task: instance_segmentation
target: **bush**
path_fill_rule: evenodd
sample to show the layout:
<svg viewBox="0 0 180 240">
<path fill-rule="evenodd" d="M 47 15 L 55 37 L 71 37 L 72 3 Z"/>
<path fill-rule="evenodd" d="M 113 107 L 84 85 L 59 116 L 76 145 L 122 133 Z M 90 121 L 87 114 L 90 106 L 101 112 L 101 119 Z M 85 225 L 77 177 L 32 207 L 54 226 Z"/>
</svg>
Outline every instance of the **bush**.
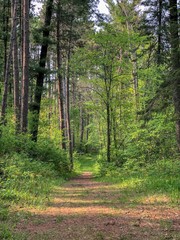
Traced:
<svg viewBox="0 0 180 240">
<path fill-rule="evenodd" d="M 26 154 L 20 154 L 16 153 L 16 154 L 4 156 L 3 160 L 1 158 L 3 173 L 4 171 L 3 180 L 1 177 L 1 184 L 2 186 L 0 190 L 0 198 L 6 201 L 20 202 L 23 204 L 42 204 L 46 203 L 49 198 L 51 189 L 55 180 L 56 180 L 58 176 L 58 172 L 54 170 L 53 164 L 49 163 L 43 163 L 39 161 L 28 158 Z"/>
<path fill-rule="evenodd" d="M 67 153 L 53 145 L 53 143 L 49 141 L 43 141 L 32 145 L 31 146 L 28 150 L 28 155 L 34 159 L 36 159 L 36 160 L 48 163 L 51 163 L 55 170 L 59 172 L 62 176 L 66 177 L 69 173 L 69 165 L 67 159 Z"/>
<path fill-rule="evenodd" d="M 8 127 L 3 127 L 2 131 L 2 135 L 0 138 L 0 156 L 11 153 L 11 154 L 15 153 L 24 154 L 29 157 L 29 158 L 48 163 L 52 164 L 52 168 L 53 166 L 56 172 L 57 170 L 61 176 L 65 176 L 66 177 L 69 173 L 69 165 L 66 152 L 59 148 L 59 146 L 56 146 L 53 141 L 45 139 L 41 140 L 36 143 L 32 141 L 31 140 L 29 135 L 27 134 L 20 134 L 16 136 L 15 136 L 14 132 L 11 128 L 11 126 L 6 126 Z M 0 175 L 2 174 L 1 163 L 0 165 Z"/>
<path fill-rule="evenodd" d="M 124 163 L 122 167 L 117 168 L 116 163 L 112 163 L 108 164 L 102 160 L 99 166 L 100 166 L 100 172 L 101 180 L 104 181 L 119 183 L 123 185 L 128 181 L 127 190 L 130 189 L 130 182 L 134 182 L 134 185 L 136 192 L 143 192 L 146 196 L 150 193 L 160 193 L 169 196 L 172 202 L 178 202 L 180 195 L 180 164 L 179 160 L 166 159 L 168 160 L 159 160 L 155 162 L 151 163 L 146 163 L 145 161 L 135 160 L 131 159 Z"/>
</svg>

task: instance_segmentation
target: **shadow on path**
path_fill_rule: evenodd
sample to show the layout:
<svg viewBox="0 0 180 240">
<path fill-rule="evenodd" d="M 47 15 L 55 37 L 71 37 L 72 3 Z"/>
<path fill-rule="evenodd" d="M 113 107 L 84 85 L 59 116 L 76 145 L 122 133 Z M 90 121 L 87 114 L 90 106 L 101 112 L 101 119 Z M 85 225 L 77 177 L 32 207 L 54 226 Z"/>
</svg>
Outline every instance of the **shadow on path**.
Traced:
<svg viewBox="0 0 180 240">
<path fill-rule="evenodd" d="M 26 233 L 27 239 L 30 240 L 46 239 L 53 240 L 161 240 L 169 239 L 180 240 L 180 223 L 178 213 L 180 214 L 180 211 L 174 210 L 164 206 L 154 206 L 144 205 L 132 206 L 127 203 L 122 204 L 120 200 L 122 196 L 120 190 L 115 185 L 104 183 L 95 182 L 95 180 L 90 172 L 86 172 L 60 187 L 54 190 L 54 199 L 45 210 L 29 209 L 32 215 L 28 220 L 19 222 L 16 231 L 22 233 Z"/>
</svg>

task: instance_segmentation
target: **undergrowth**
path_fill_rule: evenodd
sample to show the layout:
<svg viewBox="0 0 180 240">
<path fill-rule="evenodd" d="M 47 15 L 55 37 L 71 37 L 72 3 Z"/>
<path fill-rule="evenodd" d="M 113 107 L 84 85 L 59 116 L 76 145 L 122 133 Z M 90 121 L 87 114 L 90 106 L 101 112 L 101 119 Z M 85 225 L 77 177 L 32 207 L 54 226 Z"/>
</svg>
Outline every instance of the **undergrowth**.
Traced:
<svg viewBox="0 0 180 240">
<path fill-rule="evenodd" d="M 105 162 L 99 161 L 99 180 L 105 182 L 110 182 L 116 184 L 117 186 L 123 193 L 131 198 L 131 201 L 138 202 L 143 202 L 149 196 L 156 196 L 154 201 L 158 202 L 165 201 L 166 198 L 168 198 L 167 202 L 175 204 L 179 204 L 180 194 L 180 164 L 179 160 L 166 159 L 168 160 L 160 160 L 153 163 L 136 162 L 132 160 L 128 161 L 121 167 L 117 167 L 115 163 L 108 164 Z"/>
<path fill-rule="evenodd" d="M 49 199 L 50 190 L 53 186 L 55 180 L 59 179 L 58 176 L 58 172 L 53 169 L 53 165 L 50 163 L 43 163 L 39 161 L 28 158 L 25 154 L 14 153 L 13 155 L 6 155 L 0 158 L 1 168 L 3 172 L 3 176 L 1 178 L 1 183 L 0 196 L 1 200 L 12 203 L 19 203 L 22 205 L 26 204 L 33 205 L 44 205 Z"/>
<path fill-rule="evenodd" d="M 78 174 L 80 174 L 83 172 L 92 172 L 98 181 L 106 182 L 114 184 L 120 190 L 123 195 L 122 201 L 127 201 L 136 203 L 140 202 L 144 202 L 148 199 L 153 202 L 160 203 L 166 202 L 177 205 L 180 199 L 180 163 L 178 158 L 177 160 L 171 159 L 157 160 L 157 161 L 150 163 L 144 161 L 140 161 L 130 160 L 126 162 L 120 167 L 117 166 L 116 162 L 108 163 L 101 158 L 96 155 L 87 155 L 77 155 L 75 163 L 75 169 Z"/>
<path fill-rule="evenodd" d="M 22 213 L 17 210 L 20 209 L 32 207 L 41 208 L 45 207 L 50 200 L 53 189 L 57 186 L 59 186 L 70 176 L 69 165 L 67 158 L 66 153 L 57 146 L 49 139 L 42 139 L 36 143 L 30 140 L 30 136 L 26 135 L 17 135 L 16 137 L 10 127 L 4 127 L 0 137 L 0 239 L 25 239 L 27 238 L 18 237 L 13 231 L 15 224 L 25 218 L 26 213 Z"/>
<path fill-rule="evenodd" d="M 97 175 L 99 171 L 99 165 L 97 161 L 97 155 L 87 154 L 74 154 L 74 172 L 78 175 L 83 173 L 84 172 L 90 172 L 94 175 Z"/>
</svg>

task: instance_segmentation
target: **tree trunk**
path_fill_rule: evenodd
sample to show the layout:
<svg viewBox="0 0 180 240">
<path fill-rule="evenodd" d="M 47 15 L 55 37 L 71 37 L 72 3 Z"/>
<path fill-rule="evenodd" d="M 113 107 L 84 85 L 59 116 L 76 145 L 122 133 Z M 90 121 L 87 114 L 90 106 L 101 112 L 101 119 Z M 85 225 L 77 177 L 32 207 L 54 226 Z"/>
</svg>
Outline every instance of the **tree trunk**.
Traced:
<svg viewBox="0 0 180 240">
<path fill-rule="evenodd" d="M 84 134 L 84 115 L 83 106 L 80 106 L 80 151 L 84 150 L 83 149 Z M 80 101 L 81 103 L 81 98 Z"/>
<path fill-rule="evenodd" d="M 67 75 L 66 92 L 66 116 L 67 132 L 69 148 L 69 152 L 70 168 L 72 171 L 73 167 L 73 150 L 72 141 L 71 130 L 70 113 L 70 81 L 70 64 L 71 50 L 72 32 L 72 27 L 73 21 L 72 19 L 71 24 L 70 34 L 68 50 L 67 67 Z"/>
<path fill-rule="evenodd" d="M 70 96 L 69 92 L 70 76 L 70 68 L 69 64 L 70 56 L 70 50 L 69 48 L 68 59 L 67 74 L 66 95 L 66 99 L 67 97 L 66 102 L 67 105 L 66 110 L 66 114 L 67 128 L 67 132 L 69 148 L 69 152 L 70 168 L 72 171 L 73 167 L 73 150 L 72 143 L 71 130 L 70 113 Z"/>
<path fill-rule="evenodd" d="M 88 147 L 89 133 L 89 128 L 90 116 L 91 115 L 87 114 L 86 119 L 86 147 L 85 145 L 86 149 L 86 153 L 88 153 Z"/>
<path fill-rule="evenodd" d="M 17 29 L 16 31 L 17 23 L 17 19 L 15 16 L 14 21 L 14 25 L 16 26 L 14 32 L 13 50 L 13 63 L 14 81 L 13 79 L 14 87 L 14 103 L 15 121 L 15 125 L 16 133 L 19 133 L 20 131 L 20 112 L 19 87 L 19 70 L 18 61 L 19 63 L 18 55 L 18 51 L 17 34 Z M 13 0 L 13 7 L 12 12 L 16 13 L 18 8 L 18 0 Z"/>
<path fill-rule="evenodd" d="M 171 0 L 169 1 L 170 5 L 170 26 L 171 46 L 171 65 L 172 73 L 171 73 L 173 84 L 173 95 L 175 111 L 176 123 L 176 132 L 177 142 L 179 153 L 180 151 L 180 66 L 179 47 L 179 38 L 178 31 L 179 27 L 178 22 L 178 17 L 177 0 Z"/>
<path fill-rule="evenodd" d="M 136 107 L 136 111 L 138 111 L 139 105 L 139 100 L 138 85 L 139 85 L 138 82 L 138 67 L 137 56 L 136 49 L 133 49 L 131 52 L 131 59 L 133 67 L 132 71 L 133 79 L 134 87 L 135 101 Z M 133 48 L 132 45 L 131 48 Z"/>
<path fill-rule="evenodd" d="M 58 101 L 59 115 L 60 127 L 62 139 L 62 149 L 66 149 L 66 143 L 65 128 L 65 124 L 64 107 L 64 102 L 63 85 L 63 79 L 61 71 L 62 71 L 62 56 L 60 42 L 61 38 L 60 40 L 60 1 L 58 2 L 57 15 L 57 56 L 58 74 Z"/>
<path fill-rule="evenodd" d="M 7 0 L 4 0 L 3 3 L 3 33 L 4 37 L 3 37 L 4 53 L 4 78 L 5 80 L 6 70 L 7 58 L 8 46 L 7 48 L 8 44 L 8 40 L 9 24 L 9 19 L 10 15 L 8 14 L 10 14 L 9 10 L 10 6 L 10 1 L 8 0 L 8 3 Z"/>
<path fill-rule="evenodd" d="M 29 0 L 23 0 L 23 7 L 22 11 L 23 21 L 23 48 L 22 55 L 23 53 L 22 60 L 22 88 L 21 97 L 22 95 L 21 104 L 21 132 L 27 132 L 28 120 L 28 102 L 29 82 Z"/>
<path fill-rule="evenodd" d="M 110 107 L 109 98 L 109 94 L 107 93 L 108 96 L 107 99 L 106 109 L 107 113 L 107 162 L 111 162 L 111 128 L 110 113 Z"/>
<path fill-rule="evenodd" d="M 157 63 L 158 65 L 161 64 L 162 60 L 161 54 L 162 42 L 162 0 L 158 0 L 158 42 L 157 57 Z"/>
<path fill-rule="evenodd" d="M 1 124 L 4 124 L 5 126 L 6 120 L 5 118 L 6 116 L 7 103 L 8 91 L 9 77 L 10 73 L 10 69 L 12 57 L 13 44 L 15 32 L 16 24 L 15 26 L 16 22 L 14 20 L 16 19 L 17 15 L 16 16 L 17 12 L 18 11 L 14 11 L 13 14 L 12 18 L 13 18 L 12 22 L 12 26 L 10 39 L 10 43 L 9 52 L 7 57 L 5 73 L 4 85 L 4 89 L 2 101 L 1 116 Z"/>
<path fill-rule="evenodd" d="M 47 2 L 46 9 L 44 26 L 43 31 L 43 42 L 41 48 L 39 64 L 39 70 L 37 74 L 36 84 L 35 91 L 34 103 L 33 103 L 31 108 L 32 114 L 32 124 L 31 128 L 32 140 L 36 142 L 37 141 L 38 131 L 39 122 L 40 108 L 42 95 L 43 91 L 43 87 L 45 71 L 45 67 L 47 55 L 48 45 L 49 45 L 48 41 L 50 32 L 50 25 L 52 16 L 53 6 L 53 0 L 48 0 Z"/>
</svg>

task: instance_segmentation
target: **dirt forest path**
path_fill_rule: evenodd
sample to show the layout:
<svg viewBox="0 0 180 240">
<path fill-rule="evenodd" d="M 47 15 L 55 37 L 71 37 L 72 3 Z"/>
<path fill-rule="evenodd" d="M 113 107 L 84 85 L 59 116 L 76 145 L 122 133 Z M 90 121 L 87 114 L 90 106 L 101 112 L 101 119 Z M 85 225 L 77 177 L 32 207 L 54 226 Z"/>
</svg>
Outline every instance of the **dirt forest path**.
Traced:
<svg viewBox="0 0 180 240">
<path fill-rule="evenodd" d="M 157 240 L 170 239 L 179 240 L 180 223 L 178 219 L 180 212 L 176 209 L 160 206 L 154 206 L 149 204 L 135 206 L 120 202 L 121 194 L 120 190 L 111 184 L 96 182 L 91 173 L 85 172 L 80 176 L 66 183 L 61 187 L 57 188 L 54 193 L 53 200 L 45 210 L 31 210 L 31 217 L 18 223 L 16 231 L 20 233 L 21 232 L 26 234 L 28 240 L 84 240 Z"/>
</svg>

